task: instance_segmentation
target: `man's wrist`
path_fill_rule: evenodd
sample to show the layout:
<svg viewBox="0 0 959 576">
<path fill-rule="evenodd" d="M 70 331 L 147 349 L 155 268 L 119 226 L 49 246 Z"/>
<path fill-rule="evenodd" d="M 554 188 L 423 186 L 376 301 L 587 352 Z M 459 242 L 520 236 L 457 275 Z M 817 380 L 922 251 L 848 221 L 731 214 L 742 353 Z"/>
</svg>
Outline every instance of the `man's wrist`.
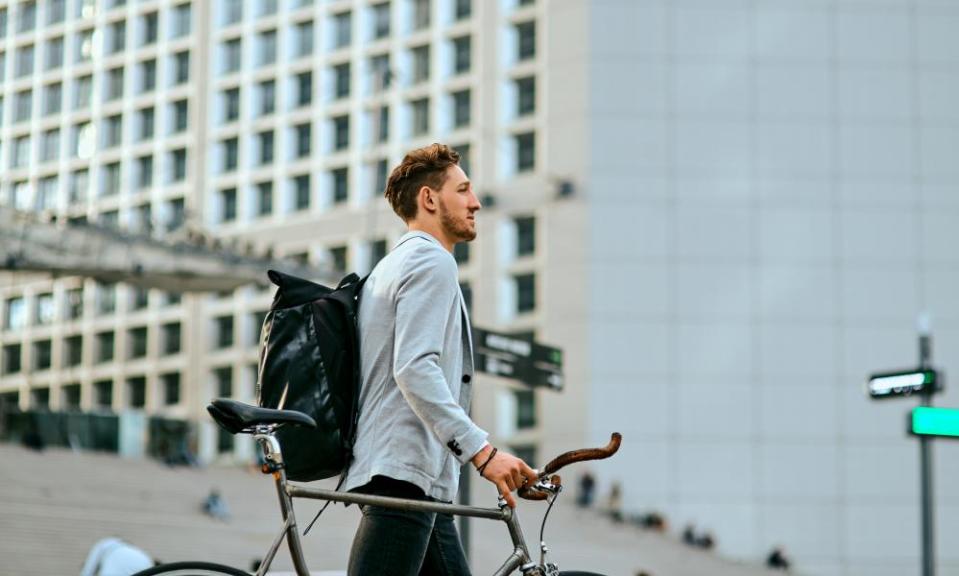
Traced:
<svg viewBox="0 0 959 576">
<path fill-rule="evenodd" d="M 483 446 L 471 459 L 472 464 L 478 469 L 487 459 L 489 454 L 492 450 L 492 446 L 488 441 Z"/>
</svg>

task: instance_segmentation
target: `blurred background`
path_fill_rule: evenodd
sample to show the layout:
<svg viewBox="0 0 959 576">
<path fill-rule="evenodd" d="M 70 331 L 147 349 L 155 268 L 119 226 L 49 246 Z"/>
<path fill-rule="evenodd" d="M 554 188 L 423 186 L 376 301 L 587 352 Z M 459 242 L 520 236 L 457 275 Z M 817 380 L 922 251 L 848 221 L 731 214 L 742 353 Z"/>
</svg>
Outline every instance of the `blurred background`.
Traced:
<svg viewBox="0 0 959 576">
<path fill-rule="evenodd" d="M 368 272 L 405 230 L 381 196 L 387 175 L 408 149 L 440 140 L 456 148 L 482 202 L 476 242 L 458 247 L 461 283 L 475 326 L 561 350 L 562 385 L 530 374 L 505 379 L 491 366 L 476 381 L 473 415 L 495 441 L 539 466 L 563 450 L 605 444 L 613 430 L 625 435 L 620 455 L 589 467 L 594 497 L 586 517 L 570 517 L 567 529 L 585 549 L 605 550 L 590 534 L 614 534 L 628 574 L 664 544 L 631 549 L 651 527 L 669 541 L 712 539 L 713 555 L 758 568 L 781 546 L 796 573 L 829 576 L 931 576 L 921 570 L 920 441 L 907 433 L 907 418 L 918 398 L 872 402 L 864 389 L 869 373 L 918 365 L 920 330 L 931 338 L 932 364 L 947 374 L 959 361 L 959 3 L 941 0 L 0 0 L 0 435 L 6 442 L 0 487 L 0 538 L 22 559 L 25 542 L 70 540 L 49 500 L 72 485 L 80 502 L 104 486 L 94 472 L 56 474 L 93 452 L 90 470 L 122 478 L 115 466 L 184 465 L 220 476 L 252 462 L 253 446 L 216 429 L 204 408 L 214 396 L 255 402 L 259 331 L 273 291 L 249 281 L 282 266 L 331 283 L 348 271 Z M 937 573 L 959 576 L 959 444 L 936 438 L 931 448 Z M 115 492 L 137 502 L 167 470 L 146 468 L 139 491 Z M 124 507 L 108 507 L 102 530 L 125 531 Z M 177 496 L 209 491 L 211 481 L 191 476 Z M 45 446 L 46 461 L 15 447 L 26 437 Z M 959 408 L 959 393 L 947 384 L 934 403 Z M 473 502 L 492 505 L 489 487 L 473 484 Z M 589 483 L 570 470 L 566 484 L 580 492 Z M 101 534 L 84 533 L 75 546 L 83 552 Z M 652 573 L 684 574 L 681 559 Z M 162 516 L 168 503 L 145 511 Z"/>
</svg>

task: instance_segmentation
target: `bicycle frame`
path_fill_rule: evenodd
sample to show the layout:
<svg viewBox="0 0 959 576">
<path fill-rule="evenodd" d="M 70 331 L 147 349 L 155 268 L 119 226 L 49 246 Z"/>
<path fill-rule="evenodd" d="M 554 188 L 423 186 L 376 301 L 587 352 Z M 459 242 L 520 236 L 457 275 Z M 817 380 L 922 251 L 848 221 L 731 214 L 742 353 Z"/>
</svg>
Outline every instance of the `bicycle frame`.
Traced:
<svg viewBox="0 0 959 576">
<path fill-rule="evenodd" d="M 517 513 L 501 501 L 499 508 L 485 508 L 346 492 L 303 487 L 289 484 L 282 463 L 282 457 L 279 444 L 270 429 L 257 430 L 254 438 L 262 447 L 267 460 L 275 465 L 274 477 L 284 524 L 260 566 L 256 576 L 264 576 L 269 568 L 284 539 L 287 541 L 296 574 L 300 576 L 309 576 L 292 505 L 292 498 L 306 498 L 361 505 L 371 505 L 400 510 L 441 513 L 502 521 L 506 524 L 514 547 L 513 551 L 493 576 L 507 576 L 519 568 L 525 574 L 539 574 L 538 566 L 531 561 Z"/>
</svg>

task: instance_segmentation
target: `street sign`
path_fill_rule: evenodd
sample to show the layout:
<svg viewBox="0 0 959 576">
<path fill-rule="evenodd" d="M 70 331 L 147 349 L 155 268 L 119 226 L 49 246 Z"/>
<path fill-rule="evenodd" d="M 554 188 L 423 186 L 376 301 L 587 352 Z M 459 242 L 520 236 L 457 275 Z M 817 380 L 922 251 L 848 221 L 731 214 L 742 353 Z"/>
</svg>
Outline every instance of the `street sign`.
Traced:
<svg viewBox="0 0 959 576">
<path fill-rule="evenodd" d="M 914 369 L 872 374 L 867 381 L 867 392 L 872 399 L 880 399 L 917 394 L 926 394 L 940 391 L 942 387 L 938 372 L 932 369 Z"/>
<path fill-rule="evenodd" d="M 518 359 L 524 359 L 530 362 L 543 364 L 561 370 L 563 362 L 562 349 L 545 345 L 523 338 L 479 328 L 473 327 L 473 336 L 474 348 L 481 350 L 507 354 Z"/>
<path fill-rule="evenodd" d="M 522 359 L 512 358 L 506 355 L 500 355 L 478 351 L 474 354 L 476 371 L 493 375 L 516 380 L 533 387 L 546 387 L 558 390 L 563 389 L 564 381 L 562 371 L 549 367 L 535 365 Z"/>
<path fill-rule="evenodd" d="M 516 380 L 533 387 L 546 387 L 556 390 L 562 390 L 564 383 L 562 362 L 563 356 L 561 349 L 541 344 L 524 338 L 474 327 L 473 332 L 474 354 L 477 371 Z"/>
<path fill-rule="evenodd" d="M 959 437 L 959 410 L 943 408 L 921 406 L 913 409 L 910 420 L 910 432 L 915 435 L 928 436 Z"/>
</svg>

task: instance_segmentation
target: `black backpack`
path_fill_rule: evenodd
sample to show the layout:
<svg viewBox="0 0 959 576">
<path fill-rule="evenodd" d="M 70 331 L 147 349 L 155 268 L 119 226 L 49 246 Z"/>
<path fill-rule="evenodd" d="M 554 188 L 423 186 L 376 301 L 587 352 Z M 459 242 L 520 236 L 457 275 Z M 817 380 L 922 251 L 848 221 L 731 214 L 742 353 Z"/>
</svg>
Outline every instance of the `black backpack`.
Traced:
<svg viewBox="0 0 959 576">
<path fill-rule="evenodd" d="M 329 478 L 343 473 L 350 463 L 357 424 L 360 377 L 357 319 L 360 291 L 365 280 L 351 273 L 334 289 L 270 269 L 268 276 L 278 288 L 261 330 L 257 393 L 258 403 L 261 407 L 297 410 L 310 415 L 318 423 L 315 429 L 292 426 L 278 427 L 276 434 L 281 445 L 288 478 L 297 481 L 309 481 Z"/>
</svg>

